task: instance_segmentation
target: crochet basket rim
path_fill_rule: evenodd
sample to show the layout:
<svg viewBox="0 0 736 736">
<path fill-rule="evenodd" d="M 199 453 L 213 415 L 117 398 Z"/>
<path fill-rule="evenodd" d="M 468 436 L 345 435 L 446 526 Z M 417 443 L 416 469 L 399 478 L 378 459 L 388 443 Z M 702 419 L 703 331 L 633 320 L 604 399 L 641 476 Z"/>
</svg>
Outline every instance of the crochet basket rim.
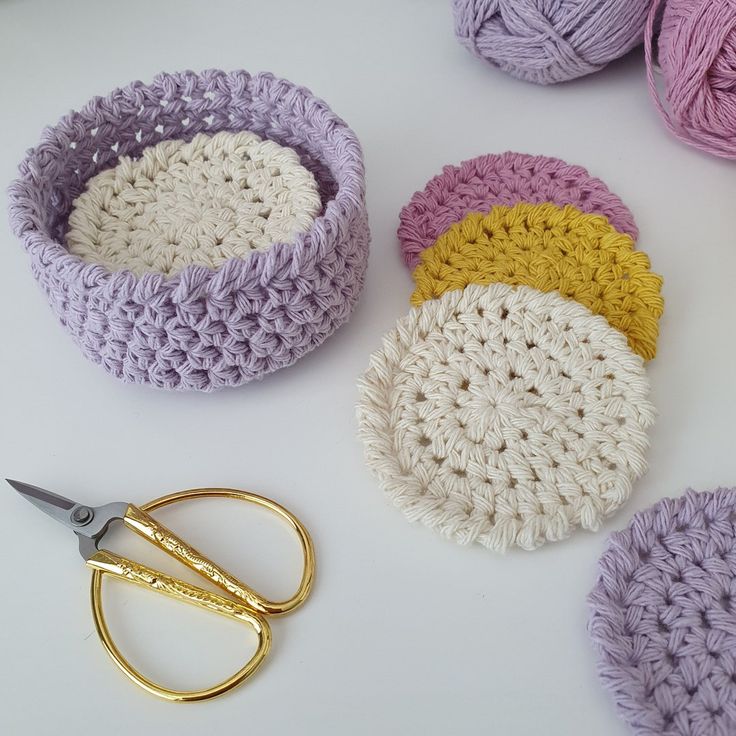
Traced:
<svg viewBox="0 0 736 736">
<path fill-rule="evenodd" d="M 73 287 L 110 289 L 122 295 L 139 289 L 148 294 L 168 295 L 178 301 L 220 290 L 224 287 L 237 288 L 247 277 L 266 284 L 271 277 L 287 268 L 290 273 L 298 273 L 301 260 L 321 254 L 311 252 L 333 243 L 335 231 L 341 229 L 341 223 L 360 216 L 365 187 L 362 149 L 355 133 L 327 104 L 308 89 L 268 72 L 250 73 L 244 70 L 225 72 L 216 68 L 201 71 L 161 72 L 149 84 L 136 80 L 103 96 L 94 96 L 78 111 L 73 110 L 64 116 L 53 126 L 46 127 L 37 146 L 28 150 L 18 168 L 19 176 L 8 187 L 9 214 L 12 229 L 31 256 L 40 260 L 44 267 L 53 269 L 57 278 Z M 334 178 L 336 191 L 328 200 L 308 231 L 298 234 L 291 243 L 275 243 L 267 250 L 254 252 L 247 258 L 232 258 L 216 270 L 193 264 L 172 276 L 149 272 L 138 276 L 127 270 L 112 271 L 100 265 L 86 262 L 69 252 L 65 244 L 52 236 L 41 205 L 30 193 L 40 187 L 53 185 L 43 175 L 49 159 L 74 142 L 75 136 L 88 135 L 88 130 L 111 122 L 109 117 L 123 98 L 162 103 L 164 99 L 156 88 L 163 88 L 172 98 L 189 88 L 191 82 L 202 79 L 215 83 L 231 99 L 237 94 L 252 103 L 277 88 L 279 95 L 317 119 L 329 138 L 329 144 L 345 155 L 340 171 L 333 170 L 324 158 L 320 161 Z M 192 132 L 179 138 L 190 139 L 200 132 L 213 133 L 229 129 L 225 126 Z M 110 167 L 102 165 L 92 174 Z M 160 140 L 168 139 L 162 130 Z M 63 215 L 65 223 L 68 210 Z"/>
</svg>

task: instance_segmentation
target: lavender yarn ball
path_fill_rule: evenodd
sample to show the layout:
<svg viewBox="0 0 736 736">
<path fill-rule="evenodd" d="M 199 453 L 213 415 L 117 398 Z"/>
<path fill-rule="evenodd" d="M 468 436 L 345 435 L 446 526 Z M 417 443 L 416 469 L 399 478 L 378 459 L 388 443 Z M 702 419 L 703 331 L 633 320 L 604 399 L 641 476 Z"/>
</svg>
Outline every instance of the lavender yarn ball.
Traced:
<svg viewBox="0 0 736 736">
<path fill-rule="evenodd" d="M 9 192 L 10 222 L 30 257 L 32 270 L 58 317 L 88 357 L 122 380 L 168 389 L 205 391 L 242 384 L 289 365 L 316 347 L 348 319 L 363 287 L 369 244 L 362 151 L 355 134 L 327 105 L 306 89 L 267 73 L 210 71 L 159 74 L 150 85 L 137 81 L 102 98 L 93 98 L 80 112 L 72 112 L 43 134 L 39 145 L 28 153 Z M 316 178 L 323 208 L 309 230 L 288 243 L 278 243 L 245 259 L 233 258 L 215 270 L 192 264 L 170 278 L 156 272 L 137 276 L 129 271 L 111 271 L 70 254 L 64 242 L 71 205 L 89 178 L 116 164 L 119 156 L 136 157 L 146 148 L 167 139 L 191 140 L 198 134 L 246 130 L 296 150 L 301 162 Z"/>
<path fill-rule="evenodd" d="M 642 42 L 647 15 L 652 0 L 453 0 L 456 33 L 461 42 L 473 53 L 515 77 L 540 84 L 551 84 L 570 80 L 599 70 L 615 59 L 622 56 Z"/>
<path fill-rule="evenodd" d="M 736 733 L 736 489 L 722 489 L 699 493 L 690 490 L 679 499 L 665 499 L 635 516 L 625 531 L 614 533 L 599 563 L 599 577 L 589 599 L 592 613 L 588 629 L 599 655 L 599 673 L 604 686 L 612 693 L 619 712 L 637 736 L 731 736 Z"/>
</svg>

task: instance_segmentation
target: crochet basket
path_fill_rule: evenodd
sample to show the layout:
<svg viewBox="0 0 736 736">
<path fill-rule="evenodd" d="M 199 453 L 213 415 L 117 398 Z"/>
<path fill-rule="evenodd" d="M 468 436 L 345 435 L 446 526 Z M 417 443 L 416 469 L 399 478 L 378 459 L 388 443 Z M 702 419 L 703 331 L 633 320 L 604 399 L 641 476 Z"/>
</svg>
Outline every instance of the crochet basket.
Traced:
<svg viewBox="0 0 736 736">
<path fill-rule="evenodd" d="M 10 223 L 30 255 L 33 273 L 48 297 L 51 306 L 87 357 L 126 382 L 147 383 L 161 388 L 207 390 L 238 385 L 287 366 L 317 346 L 349 318 L 363 285 L 369 245 L 362 152 L 355 134 L 328 106 L 305 89 L 267 73 L 209 71 L 159 74 L 150 85 L 137 81 L 102 98 L 93 98 L 80 112 L 72 112 L 44 132 L 39 146 L 29 151 L 9 192 Z M 120 155 L 138 156 L 143 149 L 165 139 L 191 140 L 199 132 L 211 133 L 248 130 L 297 151 L 303 164 L 316 176 L 322 201 L 322 211 L 309 230 L 290 244 L 278 243 L 247 258 L 230 260 L 217 270 L 191 265 L 172 278 L 151 272 L 140 276 L 84 262 L 67 251 L 64 237 L 73 200 L 83 191 L 86 180 L 116 163 Z"/>
</svg>

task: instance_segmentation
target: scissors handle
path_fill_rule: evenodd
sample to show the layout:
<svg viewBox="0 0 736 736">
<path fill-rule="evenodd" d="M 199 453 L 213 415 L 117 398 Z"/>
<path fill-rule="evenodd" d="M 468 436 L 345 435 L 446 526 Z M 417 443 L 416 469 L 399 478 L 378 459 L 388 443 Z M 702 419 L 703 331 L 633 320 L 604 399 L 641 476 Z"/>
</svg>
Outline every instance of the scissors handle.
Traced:
<svg viewBox="0 0 736 736">
<path fill-rule="evenodd" d="M 260 665 L 270 650 L 271 642 L 271 632 L 268 623 L 258 614 L 249 610 L 245 605 L 190 584 L 139 563 L 132 561 L 106 550 L 100 550 L 86 562 L 96 573 L 93 579 L 93 615 L 98 634 L 109 654 L 121 670 L 134 682 L 151 693 L 172 701 L 196 701 L 214 697 L 235 687 L 252 674 Z M 256 651 L 244 666 L 233 675 L 222 682 L 205 689 L 193 691 L 180 691 L 161 686 L 138 672 L 124 657 L 111 637 L 102 611 L 101 600 L 101 572 L 112 576 L 250 625 L 257 635 Z"/>
<path fill-rule="evenodd" d="M 151 590 L 208 610 L 212 612 L 250 624 L 258 634 L 269 629 L 267 622 L 261 616 L 250 609 L 244 604 L 198 587 L 137 562 L 125 558 L 107 550 L 99 550 L 86 562 L 90 568 Z"/>
<path fill-rule="evenodd" d="M 222 694 L 239 684 L 257 669 L 270 649 L 272 632 L 263 614 L 283 614 L 301 605 L 311 591 L 314 575 L 314 553 L 311 538 L 299 520 L 276 502 L 252 493 L 232 489 L 206 488 L 178 492 L 152 501 L 140 507 L 129 505 L 123 518 L 126 526 L 236 598 L 226 598 L 105 550 L 99 550 L 86 561 L 93 570 L 91 592 L 93 617 L 98 634 L 108 653 L 119 668 L 134 682 L 151 693 L 168 700 L 181 701 L 204 700 Z M 114 642 L 107 626 L 102 607 L 102 582 L 104 575 L 109 575 L 248 624 L 254 629 L 258 638 L 256 652 L 243 668 L 226 680 L 209 688 L 195 691 L 179 691 L 160 686 L 144 676 L 127 661 Z M 280 602 L 269 601 L 210 560 L 146 513 L 182 501 L 207 497 L 230 498 L 257 504 L 270 510 L 288 522 L 299 538 L 304 557 L 304 567 L 301 581 L 296 592 L 290 599 Z"/>
<path fill-rule="evenodd" d="M 304 557 L 304 571 L 300 585 L 294 596 L 287 600 L 279 602 L 271 601 L 259 594 L 226 570 L 215 563 L 137 506 L 130 504 L 124 518 L 126 526 L 222 589 L 245 603 L 253 610 L 268 615 L 277 615 L 289 612 L 303 603 L 309 592 L 314 571 L 314 557 L 311 540 L 306 530 L 290 512 L 269 499 L 245 492 L 228 489 L 196 489 L 172 495 L 158 501 L 169 499 L 169 503 L 184 499 L 199 498 L 216 495 L 250 501 L 274 511 L 289 522 L 300 540 Z M 158 503 L 158 508 L 166 504 Z"/>
</svg>

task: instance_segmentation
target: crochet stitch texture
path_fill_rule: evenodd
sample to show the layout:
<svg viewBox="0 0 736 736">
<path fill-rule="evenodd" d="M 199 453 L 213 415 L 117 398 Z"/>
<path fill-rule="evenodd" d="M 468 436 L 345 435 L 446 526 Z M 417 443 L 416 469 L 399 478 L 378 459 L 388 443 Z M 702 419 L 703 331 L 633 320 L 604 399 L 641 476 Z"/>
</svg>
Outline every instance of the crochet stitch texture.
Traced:
<svg viewBox="0 0 736 736">
<path fill-rule="evenodd" d="M 306 89 L 266 73 L 209 71 L 159 74 L 149 86 L 138 81 L 92 101 L 44 132 L 40 143 L 20 165 L 19 179 L 9 189 L 10 222 L 27 249 L 34 274 L 59 318 L 88 357 L 122 380 L 166 388 L 207 390 L 244 383 L 289 365 L 316 347 L 348 319 L 363 287 L 369 241 L 362 152 L 355 134 L 327 105 Z M 302 163 L 316 177 L 323 206 L 312 227 L 289 244 L 277 243 L 265 251 L 255 251 L 246 259 L 231 259 L 215 271 L 194 264 L 169 278 L 153 273 L 114 272 L 71 255 L 63 244 L 72 202 L 83 191 L 86 180 L 117 162 L 120 156 L 138 156 L 145 148 L 167 139 L 192 140 L 198 133 L 213 133 L 247 130 L 296 150 Z"/>
<path fill-rule="evenodd" d="M 689 491 L 679 499 L 665 499 L 635 516 L 625 531 L 614 533 L 599 563 L 599 577 L 589 599 L 591 610 L 590 633 L 600 658 L 599 673 L 606 688 L 612 693 L 620 713 L 638 736 L 730 736 L 736 732 L 736 489 L 723 489 L 700 493 Z"/>
<path fill-rule="evenodd" d="M 422 252 L 421 263 L 413 272 L 416 287 L 410 302 L 416 305 L 472 283 L 487 284 L 495 282 L 530 286 L 543 291 L 558 291 L 564 296 L 578 301 L 595 313 L 605 316 L 611 324 L 626 335 L 633 350 L 649 360 L 655 356 L 659 319 L 663 313 L 662 278 L 650 271 L 650 262 L 645 253 L 633 250 L 633 241 L 613 228 L 604 217 L 582 213 L 572 206 L 561 208 L 551 204 L 532 205 L 523 203 L 511 207 L 497 206 L 487 215 L 472 213 L 441 236 L 434 245 Z"/>
<path fill-rule="evenodd" d="M 445 232 L 471 212 L 489 213 L 496 205 L 512 206 L 522 202 L 537 204 L 548 202 L 561 206 L 571 204 L 584 213 L 604 215 L 616 229 L 637 239 L 638 230 L 631 213 L 618 196 L 612 193 L 603 181 L 593 177 L 581 166 L 568 164 L 560 159 L 510 152 L 499 154 L 487 154 L 462 162 L 459 166 L 446 165 L 440 174 L 431 179 L 423 190 L 415 193 L 401 211 L 398 235 L 404 260 L 412 270 L 418 265 L 421 252 L 430 246 Z"/>
<path fill-rule="evenodd" d="M 192 141 L 170 140 L 145 149 L 139 158 L 122 157 L 118 165 L 95 176 L 87 182 L 85 190 L 73 203 L 66 240 L 71 253 L 112 270 L 129 270 L 138 275 L 149 271 L 173 275 L 192 263 L 215 269 L 231 258 L 245 258 L 254 250 L 265 250 L 275 242 L 291 242 L 296 234 L 308 230 L 321 207 L 317 185 L 313 175 L 301 165 L 295 152 L 244 130 L 238 133 L 220 132 L 213 136 L 198 134 Z"/>
<path fill-rule="evenodd" d="M 358 422 L 367 464 L 377 475 L 381 486 L 411 521 L 419 521 L 462 544 L 477 543 L 500 552 L 515 544 L 527 550 L 567 537 L 576 526 L 596 531 L 604 518 L 628 499 L 633 481 L 646 471 L 647 431 L 655 418 L 642 359 L 630 350 L 623 335 L 579 304 L 552 292 L 544 293 L 525 287 L 473 284 L 461 291 L 451 291 L 412 310 L 385 337 L 359 384 Z"/>
</svg>

